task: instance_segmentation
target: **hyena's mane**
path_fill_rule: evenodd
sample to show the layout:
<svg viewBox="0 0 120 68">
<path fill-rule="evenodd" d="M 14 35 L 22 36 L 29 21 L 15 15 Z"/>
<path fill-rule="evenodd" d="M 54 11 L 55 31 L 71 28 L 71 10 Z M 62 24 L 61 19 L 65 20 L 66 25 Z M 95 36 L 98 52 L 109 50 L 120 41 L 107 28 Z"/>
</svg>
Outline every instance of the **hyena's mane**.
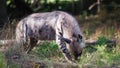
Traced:
<svg viewBox="0 0 120 68">
<path fill-rule="evenodd" d="M 78 35 L 79 33 L 82 37 L 83 36 L 79 26 L 80 23 L 70 14 L 62 11 L 55 11 L 51 13 L 56 14 L 54 13 L 59 14 L 63 16 L 62 26 L 63 30 L 65 33 L 64 32 L 65 36 L 63 37 L 73 37 L 73 35 Z"/>
</svg>

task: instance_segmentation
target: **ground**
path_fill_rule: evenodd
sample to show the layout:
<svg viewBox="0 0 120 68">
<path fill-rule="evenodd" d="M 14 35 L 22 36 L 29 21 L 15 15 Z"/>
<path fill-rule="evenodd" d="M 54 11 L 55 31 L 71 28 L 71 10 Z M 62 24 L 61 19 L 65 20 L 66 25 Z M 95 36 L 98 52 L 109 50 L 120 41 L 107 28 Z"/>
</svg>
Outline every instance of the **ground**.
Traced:
<svg viewBox="0 0 120 68">
<path fill-rule="evenodd" d="M 67 63 L 65 59 L 62 55 L 60 50 L 59 50 L 57 45 L 54 41 L 50 42 L 45 42 L 35 47 L 30 53 L 31 54 L 25 54 L 25 53 L 22 48 L 17 45 L 17 47 L 15 47 L 13 46 L 17 44 L 9 44 L 8 49 L 1 52 L 0 53 L 0 67 L 3 68 L 63 68 L 61 67 L 66 68 L 120 68 L 120 58 L 119 60 L 120 54 L 120 25 L 118 20 L 116 19 L 109 18 L 105 19 L 103 19 L 96 17 L 92 17 L 82 18 L 82 16 L 78 16 L 76 17 L 79 22 L 82 31 L 85 38 L 89 43 L 86 43 L 86 48 L 85 48 L 81 57 L 80 56 L 77 62 L 76 60 L 76 64 L 71 64 Z M 12 24 L 7 24 L 1 31 L 0 39 L 12 39 L 16 36 L 14 35 L 15 23 L 17 22 L 13 21 Z M 2 49 L 5 45 L 4 45 L 0 48 Z"/>
</svg>

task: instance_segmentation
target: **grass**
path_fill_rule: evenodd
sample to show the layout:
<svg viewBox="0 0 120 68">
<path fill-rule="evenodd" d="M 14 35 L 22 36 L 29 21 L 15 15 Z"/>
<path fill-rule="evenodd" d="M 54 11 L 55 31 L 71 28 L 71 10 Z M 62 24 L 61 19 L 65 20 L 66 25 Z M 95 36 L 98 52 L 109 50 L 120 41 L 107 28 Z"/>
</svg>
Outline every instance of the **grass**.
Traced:
<svg viewBox="0 0 120 68">
<path fill-rule="evenodd" d="M 89 46 L 85 48 L 83 53 L 82 55 L 77 62 L 78 65 L 80 65 L 78 66 L 82 68 L 87 67 L 93 68 L 94 66 L 94 68 L 101 67 L 113 67 L 117 66 L 115 67 L 120 67 L 119 65 L 120 63 L 120 57 L 119 59 L 120 55 L 120 46 L 118 45 L 115 47 L 110 48 L 110 51 L 108 47 L 107 47 L 108 45 L 106 43 L 107 40 L 110 40 L 107 38 L 102 36 L 98 38 L 98 43 L 94 46 Z M 58 48 L 57 44 L 53 43 L 55 42 L 51 42 L 47 43 L 49 42 L 45 42 L 40 46 L 39 46 L 35 49 L 33 50 L 38 54 L 36 55 L 40 55 L 38 56 L 43 58 L 41 59 L 45 59 L 45 58 L 50 60 L 54 61 L 53 62 L 57 60 L 58 60 L 60 59 L 59 58 L 64 57 L 60 55 L 62 55 Z M 51 60 L 56 58 L 57 57 L 58 59 L 54 60 Z M 54 58 L 50 59 L 50 57 L 52 57 Z M 62 59 L 66 60 L 63 58 L 62 58 Z"/>
<path fill-rule="evenodd" d="M 54 57 L 54 60 L 59 59 L 63 57 L 61 52 L 59 48 L 58 47 L 58 46 L 54 41 L 50 42 L 46 42 L 48 41 L 44 42 L 33 50 L 33 53 L 40 57 L 42 59 L 53 59 Z"/>
<path fill-rule="evenodd" d="M 18 63 L 15 63 L 14 59 L 17 60 L 19 60 L 19 62 L 22 61 L 24 61 L 26 57 L 25 56 L 24 51 L 23 53 L 23 48 L 19 45 L 15 43 L 16 44 L 11 45 L 13 46 L 9 45 L 8 48 L 9 49 L 5 49 L 7 50 L 3 52 L 4 57 L 2 58 L 5 59 L 7 63 L 6 62 L 7 66 L 6 68 L 21 68 L 22 64 Z M 15 57 L 17 58 L 14 58 Z M 3 65 L 3 67 L 4 67 L 4 66 Z"/>
<path fill-rule="evenodd" d="M 88 48 L 85 48 L 84 52 L 80 59 L 78 63 L 80 63 L 80 66 L 84 67 L 88 67 L 92 68 L 95 67 L 93 68 L 104 67 L 112 67 L 117 66 L 115 67 L 120 67 L 119 65 L 120 63 L 120 59 L 117 57 L 120 57 L 120 47 L 118 46 L 114 48 L 111 49 L 113 50 L 108 50 L 107 45 L 105 44 L 103 45 L 98 45 L 91 47 L 93 48 L 86 47 Z M 94 51 L 90 52 L 90 50 L 91 50 L 94 49 Z"/>
<path fill-rule="evenodd" d="M 7 63 L 4 58 L 3 54 L 0 52 L 0 68 L 7 68 Z"/>
<path fill-rule="evenodd" d="M 119 63 L 118 59 L 119 61 L 120 59 L 116 57 L 120 57 L 120 52 L 114 52 L 115 49 L 111 50 L 112 51 L 107 51 L 106 46 L 106 45 L 102 46 L 96 46 L 96 48 L 97 50 L 91 54 L 92 53 L 87 53 L 88 56 L 89 54 L 88 58 L 88 62 L 86 63 L 100 67 L 101 66 L 108 66 L 112 67 L 114 65 L 118 66 L 120 62 Z M 83 56 L 84 56 L 84 55 L 83 54 Z M 81 62 L 82 62 L 82 61 L 81 60 Z M 117 60 L 116 60 L 116 59 L 117 59 Z"/>
<path fill-rule="evenodd" d="M 94 46 L 87 46 L 84 50 L 82 55 L 77 61 L 78 66 L 81 68 L 103 68 L 120 67 L 120 45 L 119 41 L 120 37 L 119 25 L 117 25 L 110 20 L 106 21 L 108 23 L 104 23 L 104 24 L 97 20 L 91 19 L 93 20 L 84 21 L 84 23 L 81 23 L 82 28 L 81 28 L 85 36 L 85 39 L 96 39 L 98 40 L 96 45 Z M 41 60 L 46 61 L 51 63 L 50 66 L 52 68 L 52 63 L 50 62 L 61 62 L 61 63 L 66 61 L 57 45 L 54 41 L 50 42 L 49 42 L 46 41 L 39 45 L 40 46 L 35 47 L 31 53 L 31 55 L 33 55 L 37 57 L 38 58 L 33 61 L 37 61 Z M 0 51 L 0 68 L 18 68 L 22 67 L 20 65 L 16 63 L 8 64 L 7 59 L 10 59 L 12 55 L 17 54 L 19 54 L 21 57 L 21 61 L 31 60 L 31 58 L 29 58 L 20 51 L 19 49 L 11 48 L 11 49 L 6 51 L 6 53 L 1 53 Z M 7 29 L 6 27 L 5 29 L 0 32 L 2 32 L 0 38 L 15 38 L 13 37 L 12 37 L 14 32 L 14 28 L 12 28 L 11 26 L 7 26 L 10 28 Z M 116 45 L 117 46 L 109 47 L 108 46 L 106 43 L 108 40 L 112 39 L 114 38 L 118 41 Z M 12 33 L 9 31 L 12 30 Z M 13 27 L 15 26 L 11 25 L 13 26 Z M 98 26 L 99 25 L 101 26 Z"/>
<path fill-rule="evenodd" d="M 104 44 L 103 43 L 105 42 L 101 42 L 100 44 L 90 47 L 86 47 L 84 50 L 82 55 L 77 62 L 77 64 L 78 64 L 80 68 L 86 68 L 84 67 L 91 68 L 106 67 L 120 67 L 120 48 L 119 46 L 113 47 L 111 51 L 107 49 L 109 48 L 105 47 L 108 45 Z M 58 44 L 56 44 L 53 42 L 44 42 L 42 45 L 37 47 L 33 50 L 34 54 L 35 55 L 41 59 L 39 60 L 45 60 L 51 62 L 49 61 L 54 62 L 59 61 L 59 58 L 61 58 L 65 60 L 62 55 L 57 45 Z M 7 61 L 5 61 L 2 53 L 0 53 L 0 68 L 21 68 L 20 65 L 16 64 L 16 63 L 8 65 L 7 67 L 6 62 Z M 18 54 L 19 54 L 19 50 L 18 52 L 14 52 L 16 51 L 13 48 L 11 51 L 7 51 L 7 58 L 11 58 L 9 57 L 16 53 Z M 91 49 L 95 49 L 94 51 L 90 52 L 90 50 L 93 50 Z M 57 60 L 56 58 L 57 56 Z"/>
</svg>

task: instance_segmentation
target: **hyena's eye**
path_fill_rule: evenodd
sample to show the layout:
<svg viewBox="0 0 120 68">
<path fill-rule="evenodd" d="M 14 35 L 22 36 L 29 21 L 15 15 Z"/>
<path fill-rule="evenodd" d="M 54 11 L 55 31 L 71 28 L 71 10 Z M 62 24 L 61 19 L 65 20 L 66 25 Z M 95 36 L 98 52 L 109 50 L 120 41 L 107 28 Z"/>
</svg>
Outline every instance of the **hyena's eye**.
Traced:
<svg viewBox="0 0 120 68">
<path fill-rule="evenodd" d="M 83 38 L 79 33 L 78 35 L 78 39 L 77 40 L 78 42 L 82 42 L 82 38 Z"/>
</svg>

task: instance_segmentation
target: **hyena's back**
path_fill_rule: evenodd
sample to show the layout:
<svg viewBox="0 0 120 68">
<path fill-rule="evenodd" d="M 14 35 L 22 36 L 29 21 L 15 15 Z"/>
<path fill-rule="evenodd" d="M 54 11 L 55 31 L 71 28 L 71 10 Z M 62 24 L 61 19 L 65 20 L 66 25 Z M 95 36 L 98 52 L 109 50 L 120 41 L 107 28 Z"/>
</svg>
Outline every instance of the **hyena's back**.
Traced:
<svg viewBox="0 0 120 68">
<path fill-rule="evenodd" d="M 64 12 L 60 11 L 53 11 L 55 12 L 40 13 L 35 13 L 27 17 L 20 21 L 18 25 L 17 24 L 16 33 L 16 39 L 20 39 L 24 40 L 25 43 L 27 39 L 31 37 L 33 37 L 39 40 L 54 40 L 56 35 L 55 36 L 56 27 L 59 27 L 63 29 L 62 32 L 64 32 L 64 35 L 62 35 L 66 38 L 68 38 L 72 36 L 73 34 L 74 33 L 79 34 L 77 33 L 81 34 L 80 29 L 77 22 L 76 21 L 72 16 Z M 63 20 L 64 21 L 59 21 L 59 23 L 57 23 L 57 21 L 60 16 L 60 15 L 64 17 Z M 65 23 L 62 23 L 63 22 Z"/>
<path fill-rule="evenodd" d="M 54 26 L 57 16 L 57 15 L 52 16 L 51 17 L 49 13 L 37 13 L 33 14 L 21 20 L 18 24 L 16 28 L 16 39 L 20 40 L 18 39 L 24 39 L 25 42 L 29 37 L 35 37 L 37 39 L 41 38 L 39 39 L 43 40 L 41 39 L 55 39 L 55 32 L 53 28 L 54 27 L 56 26 Z"/>
<path fill-rule="evenodd" d="M 17 42 L 24 45 L 26 50 L 26 46 L 25 43 L 28 43 L 27 51 L 26 51 L 27 53 L 32 50 L 33 47 L 36 46 L 37 41 L 40 40 L 54 40 L 56 35 L 55 34 L 55 24 L 58 17 L 58 15 L 56 14 L 52 15 L 54 14 L 48 13 L 35 13 L 31 15 L 30 15 L 27 17 L 21 20 L 18 24 L 16 28 L 16 38 Z"/>
</svg>

